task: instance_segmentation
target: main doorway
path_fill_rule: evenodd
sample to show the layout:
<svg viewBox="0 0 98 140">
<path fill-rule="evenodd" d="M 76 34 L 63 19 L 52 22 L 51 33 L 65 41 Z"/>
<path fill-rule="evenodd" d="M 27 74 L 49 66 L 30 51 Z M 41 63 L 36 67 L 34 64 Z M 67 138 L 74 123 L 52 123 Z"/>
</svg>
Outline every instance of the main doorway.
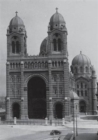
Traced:
<svg viewBox="0 0 98 140">
<path fill-rule="evenodd" d="M 34 77 L 30 79 L 28 83 L 28 115 L 29 119 L 33 119 L 31 118 L 38 119 L 42 119 L 46 118 L 47 113 L 46 104 L 46 85 L 43 79 L 39 77 Z"/>
<path fill-rule="evenodd" d="M 56 119 L 62 119 L 63 117 L 63 107 L 62 103 L 59 103 L 59 102 L 55 104 L 55 111 L 54 109 L 55 114 L 54 115 Z"/>
</svg>

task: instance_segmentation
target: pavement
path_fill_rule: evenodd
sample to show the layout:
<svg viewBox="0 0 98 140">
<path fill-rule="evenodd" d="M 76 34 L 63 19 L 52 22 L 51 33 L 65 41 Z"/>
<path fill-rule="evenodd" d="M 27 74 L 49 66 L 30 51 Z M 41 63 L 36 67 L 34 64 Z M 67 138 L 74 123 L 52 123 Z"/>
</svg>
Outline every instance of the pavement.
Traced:
<svg viewBox="0 0 98 140">
<path fill-rule="evenodd" d="M 98 140 L 98 135 L 95 134 L 97 133 L 84 133 L 82 134 L 78 134 L 80 135 L 76 137 L 76 140 Z"/>
<path fill-rule="evenodd" d="M 67 122 L 66 121 L 65 126 L 58 126 L 52 125 L 54 126 L 46 125 L 48 126 L 42 125 L 0 125 L 0 140 L 28 140 L 26 139 L 31 140 L 53 140 L 53 137 L 49 137 L 51 136 L 49 135 L 51 130 L 59 130 L 66 132 L 67 135 L 68 132 L 72 132 L 73 124 L 73 122 Z M 98 138 L 96 134 L 96 133 L 98 129 L 98 122 L 95 120 L 85 120 L 78 118 L 77 120 L 78 126 L 77 124 L 79 131 L 79 135 L 76 140 L 94 140 L 98 140 Z M 54 137 L 54 140 L 57 140 L 58 138 L 59 137 Z M 88 131 L 87 131 L 89 134 L 84 133 L 87 132 L 84 130 L 88 129 Z M 84 137 L 85 135 L 86 139 Z M 34 139 L 31 138 L 35 137 L 34 138 Z M 80 134 L 81 132 L 81 136 Z M 81 131 L 82 130 L 84 131 Z M 88 136 L 88 139 L 87 138 Z"/>
<path fill-rule="evenodd" d="M 84 120 L 80 118 L 78 118 L 77 121 L 77 127 L 80 128 L 94 128 L 98 129 L 98 121 L 96 120 Z M 65 124 L 66 127 L 71 128 L 73 127 L 73 122 L 72 121 L 70 122 Z"/>
</svg>

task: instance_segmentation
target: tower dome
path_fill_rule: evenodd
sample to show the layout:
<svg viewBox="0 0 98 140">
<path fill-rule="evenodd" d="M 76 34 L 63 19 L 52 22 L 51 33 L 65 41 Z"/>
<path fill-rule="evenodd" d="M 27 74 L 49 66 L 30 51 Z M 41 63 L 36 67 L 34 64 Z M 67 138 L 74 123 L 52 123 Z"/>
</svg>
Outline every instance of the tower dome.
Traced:
<svg viewBox="0 0 98 140">
<path fill-rule="evenodd" d="M 57 29 L 65 30 L 66 29 L 65 24 L 66 24 L 63 17 L 59 12 L 58 14 L 58 8 L 56 8 L 56 13 L 52 15 L 52 17 L 50 19 L 49 26 L 50 30 Z"/>
<path fill-rule="evenodd" d="M 9 28 L 10 32 L 14 31 L 15 32 L 19 31 L 17 32 L 21 32 L 25 31 L 25 27 L 23 21 L 17 14 L 19 12 L 16 12 L 16 16 L 12 18 L 9 24 Z"/>
</svg>

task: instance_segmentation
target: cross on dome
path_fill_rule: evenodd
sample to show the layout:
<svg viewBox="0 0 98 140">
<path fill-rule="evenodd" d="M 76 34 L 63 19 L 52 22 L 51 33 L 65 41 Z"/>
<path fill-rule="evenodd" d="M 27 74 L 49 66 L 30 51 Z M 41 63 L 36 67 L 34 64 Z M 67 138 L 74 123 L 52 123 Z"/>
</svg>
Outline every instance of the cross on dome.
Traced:
<svg viewBox="0 0 98 140">
<path fill-rule="evenodd" d="M 80 51 L 80 54 L 82 54 L 82 51 Z"/>
<path fill-rule="evenodd" d="M 58 13 L 58 8 L 56 8 L 56 13 Z"/>
<path fill-rule="evenodd" d="M 16 17 L 18 13 L 16 10 L 15 14 L 16 12 Z"/>
</svg>

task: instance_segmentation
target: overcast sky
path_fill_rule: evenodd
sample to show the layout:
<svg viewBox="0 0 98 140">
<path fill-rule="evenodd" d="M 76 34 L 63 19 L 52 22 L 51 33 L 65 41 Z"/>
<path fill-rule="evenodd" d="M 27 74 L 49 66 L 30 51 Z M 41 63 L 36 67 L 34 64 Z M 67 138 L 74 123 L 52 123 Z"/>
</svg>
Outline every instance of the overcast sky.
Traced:
<svg viewBox="0 0 98 140">
<path fill-rule="evenodd" d="M 18 11 L 18 15 L 23 21 L 26 28 L 28 38 L 27 39 L 27 48 L 28 54 L 32 55 L 36 55 L 39 54 L 40 47 L 41 43 L 43 40 L 47 35 L 47 33 L 49 21 L 51 17 L 55 12 L 55 8 L 58 7 L 58 12 L 61 13 L 65 20 L 67 29 L 68 31 L 68 44 L 69 62 L 71 66 L 72 59 L 82 51 L 82 53 L 86 55 L 90 58 L 92 65 L 94 65 L 97 75 L 98 77 L 98 9 L 98 5 L 97 0 L 0 0 L 0 95 L 6 95 L 6 65 L 7 41 L 6 34 L 7 28 L 9 25 L 10 20 L 15 16 L 15 12 Z"/>
</svg>

